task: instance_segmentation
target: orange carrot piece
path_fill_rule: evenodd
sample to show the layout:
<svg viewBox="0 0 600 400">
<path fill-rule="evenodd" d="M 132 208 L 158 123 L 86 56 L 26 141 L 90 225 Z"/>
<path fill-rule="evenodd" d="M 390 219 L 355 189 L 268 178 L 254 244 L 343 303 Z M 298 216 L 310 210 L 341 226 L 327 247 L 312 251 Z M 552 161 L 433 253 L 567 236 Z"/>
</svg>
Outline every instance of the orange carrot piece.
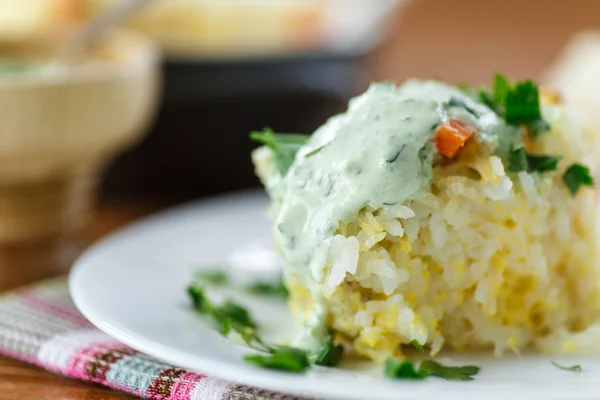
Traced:
<svg viewBox="0 0 600 400">
<path fill-rule="evenodd" d="M 439 126 L 432 139 L 439 153 L 448 158 L 454 158 L 467 142 L 472 137 L 478 132 L 478 129 L 472 126 L 466 124 L 460 121 L 451 119 Z"/>
</svg>

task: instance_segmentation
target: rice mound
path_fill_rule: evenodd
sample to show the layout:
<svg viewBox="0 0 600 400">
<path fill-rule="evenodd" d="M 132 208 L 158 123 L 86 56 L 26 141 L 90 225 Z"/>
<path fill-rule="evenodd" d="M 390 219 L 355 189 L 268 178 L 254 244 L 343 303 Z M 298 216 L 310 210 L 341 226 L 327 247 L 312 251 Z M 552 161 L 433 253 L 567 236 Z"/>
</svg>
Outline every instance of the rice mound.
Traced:
<svg viewBox="0 0 600 400">
<path fill-rule="evenodd" d="M 330 311 L 328 325 L 349 342 L 356 353 L 380 362 L 390 355 L 401 356 L 403 346 L 415 340 L 435 354 L 445 346 L 455 349 L 492 348 L 497 356 L 507 350 L 516 352 L 529 346 L 551 353 L 574 353 L 600 350 L 600 326 L 595 325 L 600 316 L 600 269 L 598 254 L 595 191 L 583 188 L 574 198 L 561 179 L 566 165 L 583 160 L 593 166 L 592 156 L 598 142 L 592 134 L 581 129 L 562 107 L 544 111 L 553 131 L 530 146 L 539 153 L 562 154 L 561 170 L 542 175 L 525 173 L 507 174 L 501 160 L 491 154 L 478 154 L 467 146 L 458 163 L 434 166 L 431 193 L 420 195 L 407 203 L 375 209 L 363 208 L 352 224 L 341 223 L 331 243 L 323 280 L 318 283 Z M 290 306 L 299 323 L 310 317 L 314 304 L 310 293 L 290 271 L 285 271 L 286 283 L 290 291 Z"/>
</svg>

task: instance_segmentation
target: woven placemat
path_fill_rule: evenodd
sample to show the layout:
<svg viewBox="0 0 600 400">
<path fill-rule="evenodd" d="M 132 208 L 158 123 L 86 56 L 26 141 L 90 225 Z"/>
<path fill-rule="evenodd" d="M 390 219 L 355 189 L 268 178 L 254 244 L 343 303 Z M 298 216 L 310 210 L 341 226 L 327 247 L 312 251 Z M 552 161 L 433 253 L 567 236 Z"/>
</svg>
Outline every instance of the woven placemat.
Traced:
<svg viewBox="0 0 600 400">
<path fill-rule="evenodd" d="M 171 366 L 130 348 L 98 330 L 80 314 L 70 298 L 66 277 L 61 277 L 32 285 L 0 296 L 0 353 L 78 380 L 93 382 L 148 399 L 181 400 L 302 400 L 298 397 L 233 383 Z"/>
</svg>

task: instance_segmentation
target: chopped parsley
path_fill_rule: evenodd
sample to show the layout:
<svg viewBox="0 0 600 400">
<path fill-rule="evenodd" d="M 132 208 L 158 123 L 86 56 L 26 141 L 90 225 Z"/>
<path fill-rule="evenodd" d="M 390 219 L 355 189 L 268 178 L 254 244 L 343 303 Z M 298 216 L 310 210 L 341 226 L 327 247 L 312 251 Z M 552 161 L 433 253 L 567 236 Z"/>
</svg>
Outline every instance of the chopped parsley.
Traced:
<svg viewBox="0 0 600 400">
<path fill-rule="evenodd" d="M 212 285 L 219 286 L 227 284 L 229 281 L 229 277 L 226 272 L 217 270 L 201 271 L 196 272 L 196 278 Z"/>
<path fill-rule="evenodd" d="M 558 170 L 558 164 L 562 157 L 549 155 L 535 155 L 527 153 L 522 145 L 511 145 L 508 156 L 508 166 L 507 170 L 510 172 L 518 172 L 525 171 L 530 173 L 533 172 L 538 172 L 540 173 Z"/>
<path fill-rule="evenodd" d="M 285 299 L 288 297 L 288 291 L 284 284 L 282 278 L 274 282 L 270 282 L 262 281 L 256 282 L 248 286 L 248 290 L 252 293 L 260 295 L 275 297 L 279 297 Z"/>
<path fill-rule="evenodd" d="M 507 78 L 497 73 L 494 80 L 493 96 L 484 89 L 479 91 L 479 100 L 504 119 L 509 124 L 525 126 L 530 136 L 536 138 L 543 133 L 548 131 L 550 127 L 547 122 L 543 120 L 541 112 L 539 97 L 539 91 L 537 85 L 530 80 L 515 83 L 513 86 Z"/>
<path fill-rule="evenodd" d="M 558 169 L 558 164 L 562 157 L 558 156 L 544 155 L 537 155 L 527 154 L 528 171 L 533 172 L 545 172 L 554 171 Z"/>
<path fill-rule="evenodd" d="M 327 341 L 316 356 L 315 360 L 315 364 L 320 366 L 333 367 L 337 366 L 341 360 L 342 355 L 344 350 L 342 345 L 334 345 L 334 339 L 333 334 L 330 334 Z"/>
<path fill-rule="evenodd" d="M 574 197 L 578 192 L 582 186 L 594 187 L 594 179 L 591 175 L 589 168 L 583 165 L 578 163 L 573 163 L 565 172 L 563 176 L 563 180 L 566 185 L 569 189 Z"/>
<path fill-rule="evenodd" d="M 275 133 L 271 128 L 266 128 L 262 131 L 254 131 L 250 133 L 250 138 L 251 140 L 265 145 L 273 151 L 274 155 L 275 165 L 280 173 L 286 175 L 295 158 L 297 152 L 307 141 L 310 135 L 298 134 L 283 134 Z"/>
<path fill-rule="evenodd" d="M 257 365 L 263 368 L 280 370 L 292 372 L 302 372 L 309 368 L 310 365 L 306 351 L 292 347 L 282 346 L 274 348 L 271 354 L 265 355 L 248 355 L 244 356 L 244 360 Z"/>
<path fill-rule="evenodd" d="M 427 376 L 423 374 L 416 370 L 414 365 L 411 361 L 401 360 L 397 360 L 392 357 L 387 357 L 384 368 L 384 373 L 386 377 L 394 379 L 402 379 L 421 380 Z"/>
<path fill-rule="evenodd" d="M 556 367 L 562 370 L 566 371 L 577 372 L 581 372 L 582 370 L 581 366 L 580 365 L 564 366 L 553 361 L 550 363 Z"/>
<path fill-rule="evenodd" d="M 195 310 L 200 314 L 207 316 L 217 328 L 224 336 L 228 336 L 232 332 L 237 333 L 249 347 L 263 351 L 269 351 L 270 347 L 261 340 L 256 331 L 257 325 L 247 310 L 231 300 L 226 301 L 220 305 L 216 305 L 205 296 L 204 289 L 198 285 L 190 285 L 187 290 Z"/>
<path fill-rule="evenodd" d="M 476 366 L 444 366 L 432 360 L 426 360 L 421 363 L 417 370 L 411 361 L 401 360 L 397 360 L 390 356 L 386 361 L 384 371 L 386 377 L 397 379 L 407 379 L 420 380 L 430 376 L 436 376 L 451 381 L 463 381 L 474 380 L 473 376 L 477 374 L 480 368 Z"/>
<path fill-rule="evenodd" d="M 504 100 L 505 110 L 505 118 L 506 122 L 516 124 L 526 124 L 535 122 L 541 119 L 541 112 L 540 108 L 538 88 L 533 82 L 528 80 L 524 82 L 518 82 L 506 92 Z"/>
<path fill-rule="evenodd" d="M 305 159 L 306 158 L 310 157 L 320 152 L 326 146 L 324 145 L 319 147 L 314 150 L 311 151 L 305 155 Z"/>
<path fill-rule="evenodd" d="M 424 352 L 424 349 L 422 345 L 415 339 L 413 339 L 411 343 L 419 352 Z"/>
<path fill-rule="evenodd" d="M 509 81 L 501 74 L 496 74 L 494 78 L 494 87 L 493 102 L 499 105 L 504 105 L 507 97 L 511 89 Z"/>
<path fill-rule="evenodd" d="M 476 366 L 444 366 L 432 360 L 425 360 L 420 364 L 418 372 L 419 373 L 425 376 L 436 376 L 449 381 L 463 381 L 474 380 L 473 376 L 479 372 L 480 368 Z"/>
</svg>

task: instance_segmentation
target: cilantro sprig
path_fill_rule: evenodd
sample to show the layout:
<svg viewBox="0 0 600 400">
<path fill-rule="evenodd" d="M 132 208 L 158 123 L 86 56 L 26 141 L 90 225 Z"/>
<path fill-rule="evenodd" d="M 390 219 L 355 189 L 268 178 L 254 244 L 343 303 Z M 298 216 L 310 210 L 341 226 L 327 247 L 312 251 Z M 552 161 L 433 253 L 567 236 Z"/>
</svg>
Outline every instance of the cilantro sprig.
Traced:
<svg viewBox="0 0 600 400">
<path fill-rule="evenodd" d="M 307 141 L 310 135 L 300 134 L 284 134 L 276 133 L 270 128 L 266 128 L 262 131 L 254 131 L 250 133 L 250 140 L 263 144 L 267 146 L 273 151 L 275 164 L 279 172 L 283 175 L 286 175 L 295 158 L 297 152 Z"/>
<path fill-rule="evenodd" d="M 286 346 L 279 346 L 272 351 L 271 354 L 265 355 L 256 354 L 244 356 L 244 360 L 264 368 L 270 369 L 281 370 L 292 372 L 302 372 L 309 368 L 310 365 L 307 354 L 304 350 Z"/>
<path fill-rule="evenodd" d="M 451 381 L 466 381 L 473 380 L 475 375 L 479 372 L 480 368 L 476 366 L 445 366 L 433 360 L 426 360 L 422 361 L 417 369 L 413 362 L 405 360 L 397 360 L 390 356 L 386 361 L 384 373 L 386 377 L 396 379 L 405 379 L 420 380 L 430 376 L 436 376 Z"/>
<path fill-rule="evenodd" d="M 577 365 L 568 366 L 564 366 L 557 363 L 553 361 L 551 361 L 552 365 L 553 365 L 558 368 L 565 371 L 576 372 L 581 372 L 582 370 L 581 366 L 577 364 Z"/>
<path fill-rule="evenodd" d="M 316 356 L 314 361 L 316 365 L 328 367 L 334 367 L 338 365 L 341 360 L 342 355 L 344 349 L 342 345 L 336 345 L 334 342 L 334 336 L 332 332 L 328 338 L 328 339 L 324 345 Z"/>
<path fill-rule="evenodd" d="M 573 196 L 577 194 L 581 187 L 584 186 L 593 187 L 595 183 L 593 178 L 588 167 L 578 163 L 574 163 L 567 169 L 563 175 L 563 180 Z"/>
<path fill-rule="evenodd" d="M 480 368 L 476 366 L 444 366 L 432 360 L 424 360 L 419 367 L 419 372 L 428 376 L 436 376 L 449 381 L 469 381 L 474 379 L 473 377 L 479 372 Z"/>
<path fill-rule="evenodd" d="M 526 127 L 531 137 L 536 138 L 541 134 L 549 130 L 549 126 L 547 122 L 543 120 L 541 111 L 538 86 L 532 81 L 528 80 L 511 84 L 507 78 L 500 74 L 495 74 L 493 94 L 489 94 L 487 90 L 480 90 L 479 95 L 480 101 L 487 106 L 504 119 L 507 123 L 515 125 L 521 125 Z"/>
<path fill-rule="evenodd" d="M 400 379 L 421 380 L 427 377 L 418 371 L 415 367 L 413 362 L 405 360 L 397 360 L 392 357 L 386 358 L 384 369 L 384 373 L 386 377 L 394 379 Z"/>
<path fill-rule="evenodd" d="M 526 152 L 522 144 L 516 145 L 512 144 L 509 150 L 507 171 L 512 172 L 519 172 L 523 171 L 530 172 L 540 172 L 538 173 L 553 171 L 558 169 L 558 164 L 562 157 L 550 155 L 530 154 Z"/>
<path fill-rule="evenodd" d="M 187 290 L 192 302 L 194 309 L 200 314 L 207 316 L 222 335 L 227 336 L 234 332 L 241 337 L 245 344 L 254 349 L 262 351 L 270 351 L 271 347 L 263 342 L 257 332 L 257 325 L 249 313 L 245 308 L 231 300 L 227 300 L 222 304 L 215 304 L 206 296 L 203 287 L 196 284 L 189 286 Z"/>
</svg>

